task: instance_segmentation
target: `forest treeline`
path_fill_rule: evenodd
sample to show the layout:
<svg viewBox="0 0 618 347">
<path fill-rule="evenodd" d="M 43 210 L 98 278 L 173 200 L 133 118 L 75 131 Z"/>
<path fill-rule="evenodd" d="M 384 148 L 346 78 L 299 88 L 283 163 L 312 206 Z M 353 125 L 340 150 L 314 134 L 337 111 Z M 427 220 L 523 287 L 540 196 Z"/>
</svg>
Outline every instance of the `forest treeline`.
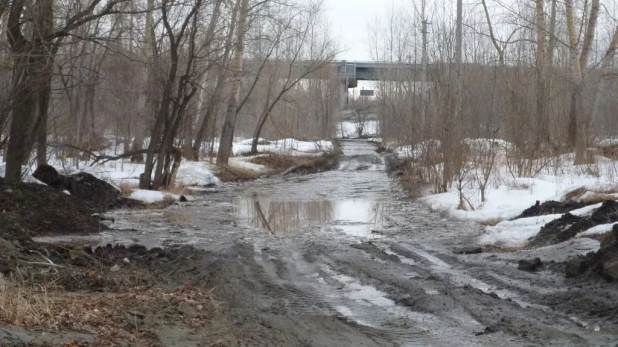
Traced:
<svg viewBox="0 0 618 347">
<path fill-rule="evenodd" d="M 254 152 L 260 136 L 290 136 L 310 139 L 327 137 L 331 132 L 332 117 L 338 106 L 336 71 L 330 64 L 337 52 L 324 17 L 322 4 L 316 1 L 278 0 L 8 0 L 0 2 L 0 142 L 6 164 L 6 182 L 20 182 L 23 164 L 46 164 L 52 158 L 60 157 L 78 162 L 85 155 L 96 161 L 127 158 L 146 164 L 139 187 L 156 189 L 172 184 L 173 173 L 182 158 L 197 160 L 211 152 L 220 164 L 227 164 L 235 134 L 255 137 Z M 122 145 L 123 154 L 103 157 L 99 152 L 109 146 L 110 139 Z"/>
</svg>

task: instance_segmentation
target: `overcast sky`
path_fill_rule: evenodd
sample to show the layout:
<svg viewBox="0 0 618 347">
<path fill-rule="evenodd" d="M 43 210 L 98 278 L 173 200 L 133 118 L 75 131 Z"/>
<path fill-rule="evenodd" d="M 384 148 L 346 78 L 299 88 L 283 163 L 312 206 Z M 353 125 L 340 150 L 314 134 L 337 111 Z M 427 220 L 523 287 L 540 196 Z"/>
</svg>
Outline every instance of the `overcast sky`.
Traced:
<svg viewBox="0 0 618 347">
<path fill-rule="evenodd" d="M 375 21 L 376 15 L 380 16 L 383 13 L 385 4 L 383 0 L 324 0 L 324 7 L 326 16 L 333 30 L 333 35 L 338 38 L 341 49 L 348 49 L 339 55 L 338 59 L 345 59 L 351 61 L 371 61 L 367 43 L 368 37 L 367 30 L 368 24 Z"/>
</svg>

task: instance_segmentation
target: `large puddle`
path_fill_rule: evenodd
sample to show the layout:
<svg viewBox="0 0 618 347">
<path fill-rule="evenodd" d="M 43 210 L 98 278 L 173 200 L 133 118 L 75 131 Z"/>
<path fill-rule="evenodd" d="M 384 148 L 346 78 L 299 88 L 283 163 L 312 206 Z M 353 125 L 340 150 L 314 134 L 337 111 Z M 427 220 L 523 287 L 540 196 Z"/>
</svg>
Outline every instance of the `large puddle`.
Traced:
<svg viewBox="0 0 618 347">
<path fill-rule="evenodd" d="M 312 231 L 337 231 L 360 237 L 371 237 L 375 231 L 383 230 L 386 222 L 384 212 L 386 203 L 378 201 L 355 200 L 331 201 L 327 200 L 315 201 L 277 201 L 262 199 L 245 198 L 235 200 L 234 204 L 237 219 L 240 223 L 251 227 L 263 229 L 278 235 L 288 235 Z"/>
</svg>

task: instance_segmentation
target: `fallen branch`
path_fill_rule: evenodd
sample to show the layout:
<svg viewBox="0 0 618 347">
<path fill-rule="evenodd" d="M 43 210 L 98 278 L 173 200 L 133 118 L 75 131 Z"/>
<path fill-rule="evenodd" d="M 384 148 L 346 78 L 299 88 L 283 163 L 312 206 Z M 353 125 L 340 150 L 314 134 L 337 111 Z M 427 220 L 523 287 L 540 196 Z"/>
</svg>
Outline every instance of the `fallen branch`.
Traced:
<svg viewBox="0 0 618 347">
<path fill-rule="evenodd" d="M 132 151 L 117 155 L 112 156 L 108 155 L 104 155 L 92 152 L 88 149 L 73 145 L 64 143 L 54 143 L 49 145 L 50 147 L 63 148 L 67 148 L 79 151 L 84 153 L 88 155 L 93 162 L 89 166 L 93 166 L 98 163 L 100 164 L 104 164 L 108 162 L 127 158 L 132 157 L 136 155 L 142 154 L 146 154 L 148 151 L 148 149 L 144 149 Z M 158 152 L 158 149 L 155 149 L 155 152 Z"/>
<path fill-rule="evenodd" d="M 26 262 L 27 264 L 34 265 L 40 265 L 45 266 L 56 267 L 60 268 L 64 267 L 64 266 L 52 263 L 40 262 Z"/>
<path fill-rule="evenodd" d="M 38 254 L 46 261 L 48 265 L 55 266 L 57 266 L 62 267 L 56 264 L 46 256 L 41 253 L 40 251 L 34 250 L 30 250 L 30 253 L 34 253 Z M 45 263 L 41 263 L 39 264 L 43 264 Z"/>
</svg>

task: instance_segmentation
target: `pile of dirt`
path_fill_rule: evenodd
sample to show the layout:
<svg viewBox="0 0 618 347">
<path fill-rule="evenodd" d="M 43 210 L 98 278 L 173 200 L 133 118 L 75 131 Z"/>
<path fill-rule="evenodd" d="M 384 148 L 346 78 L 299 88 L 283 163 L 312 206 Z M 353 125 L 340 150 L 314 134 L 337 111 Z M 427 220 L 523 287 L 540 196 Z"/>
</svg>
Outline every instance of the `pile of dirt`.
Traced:
<svg viewBox="0 0 618 347">
<path fill-rule="evenodd" d="M 550 200 L 545 202 L 541 204 L 540 201 L 536 201 L 535 205 L 525 210 L 518 216 L 512 220 L 531 217 L 543 215 L 556 214 L 562 214 L 581 208 L 585 206 L 585 204 L 576 201 L 568 200 L 563 202 Z"/>
<path fill-rule="evenodd" d="M 49 186 L 62 191 L 67 191 L 73 196 L 77 197 L 89 206 L 99 209 L 105 209 L 117 202 L 121 195 L 120 190 L 108 183 L 93 176 L 93 175 L 83 172 L 68 176 L 60 175 L 55 168 L 48 165 L 39 165 L 33 176 Z"/>
<path fill-rule="evenodd" d="M 585 273 L 599 274 L 611 281 L 618 281 L 618 225 L 616 225 L 609 234 L 603 237 L 599 251 L 595 253 L 591 252 L 584 257 L 570 259 L 566 264 L 566 273 L 567 277 L 576 277 Z"/>
<path fill-rule="evenodd" d="M 12 185 L 0 183 L 0 238 L 11 240 L 20 239 L 24 237 L 59 235 L 68 234 L 86 234 L 98 231 L 98 221 L 91 216 L 97 210 L 75 197 L 50 187 L 38 184 L 24 184 Z"/>
<path fill-rule="evenodd" d="M 529 245 L 533 247 L 541 247 L 560 243 L 568 240 L 574 237 L 579 233 L 598 225 L 612 223 L 618 221 L 618 202 L 611 200 L 607 200 L 596 210 L 590 216 L 576 216 L 569 213 L 564 214 L 562 217 L 551 222 L 542 227 L 538 235 L 531 239 Z"/>
</svg>

